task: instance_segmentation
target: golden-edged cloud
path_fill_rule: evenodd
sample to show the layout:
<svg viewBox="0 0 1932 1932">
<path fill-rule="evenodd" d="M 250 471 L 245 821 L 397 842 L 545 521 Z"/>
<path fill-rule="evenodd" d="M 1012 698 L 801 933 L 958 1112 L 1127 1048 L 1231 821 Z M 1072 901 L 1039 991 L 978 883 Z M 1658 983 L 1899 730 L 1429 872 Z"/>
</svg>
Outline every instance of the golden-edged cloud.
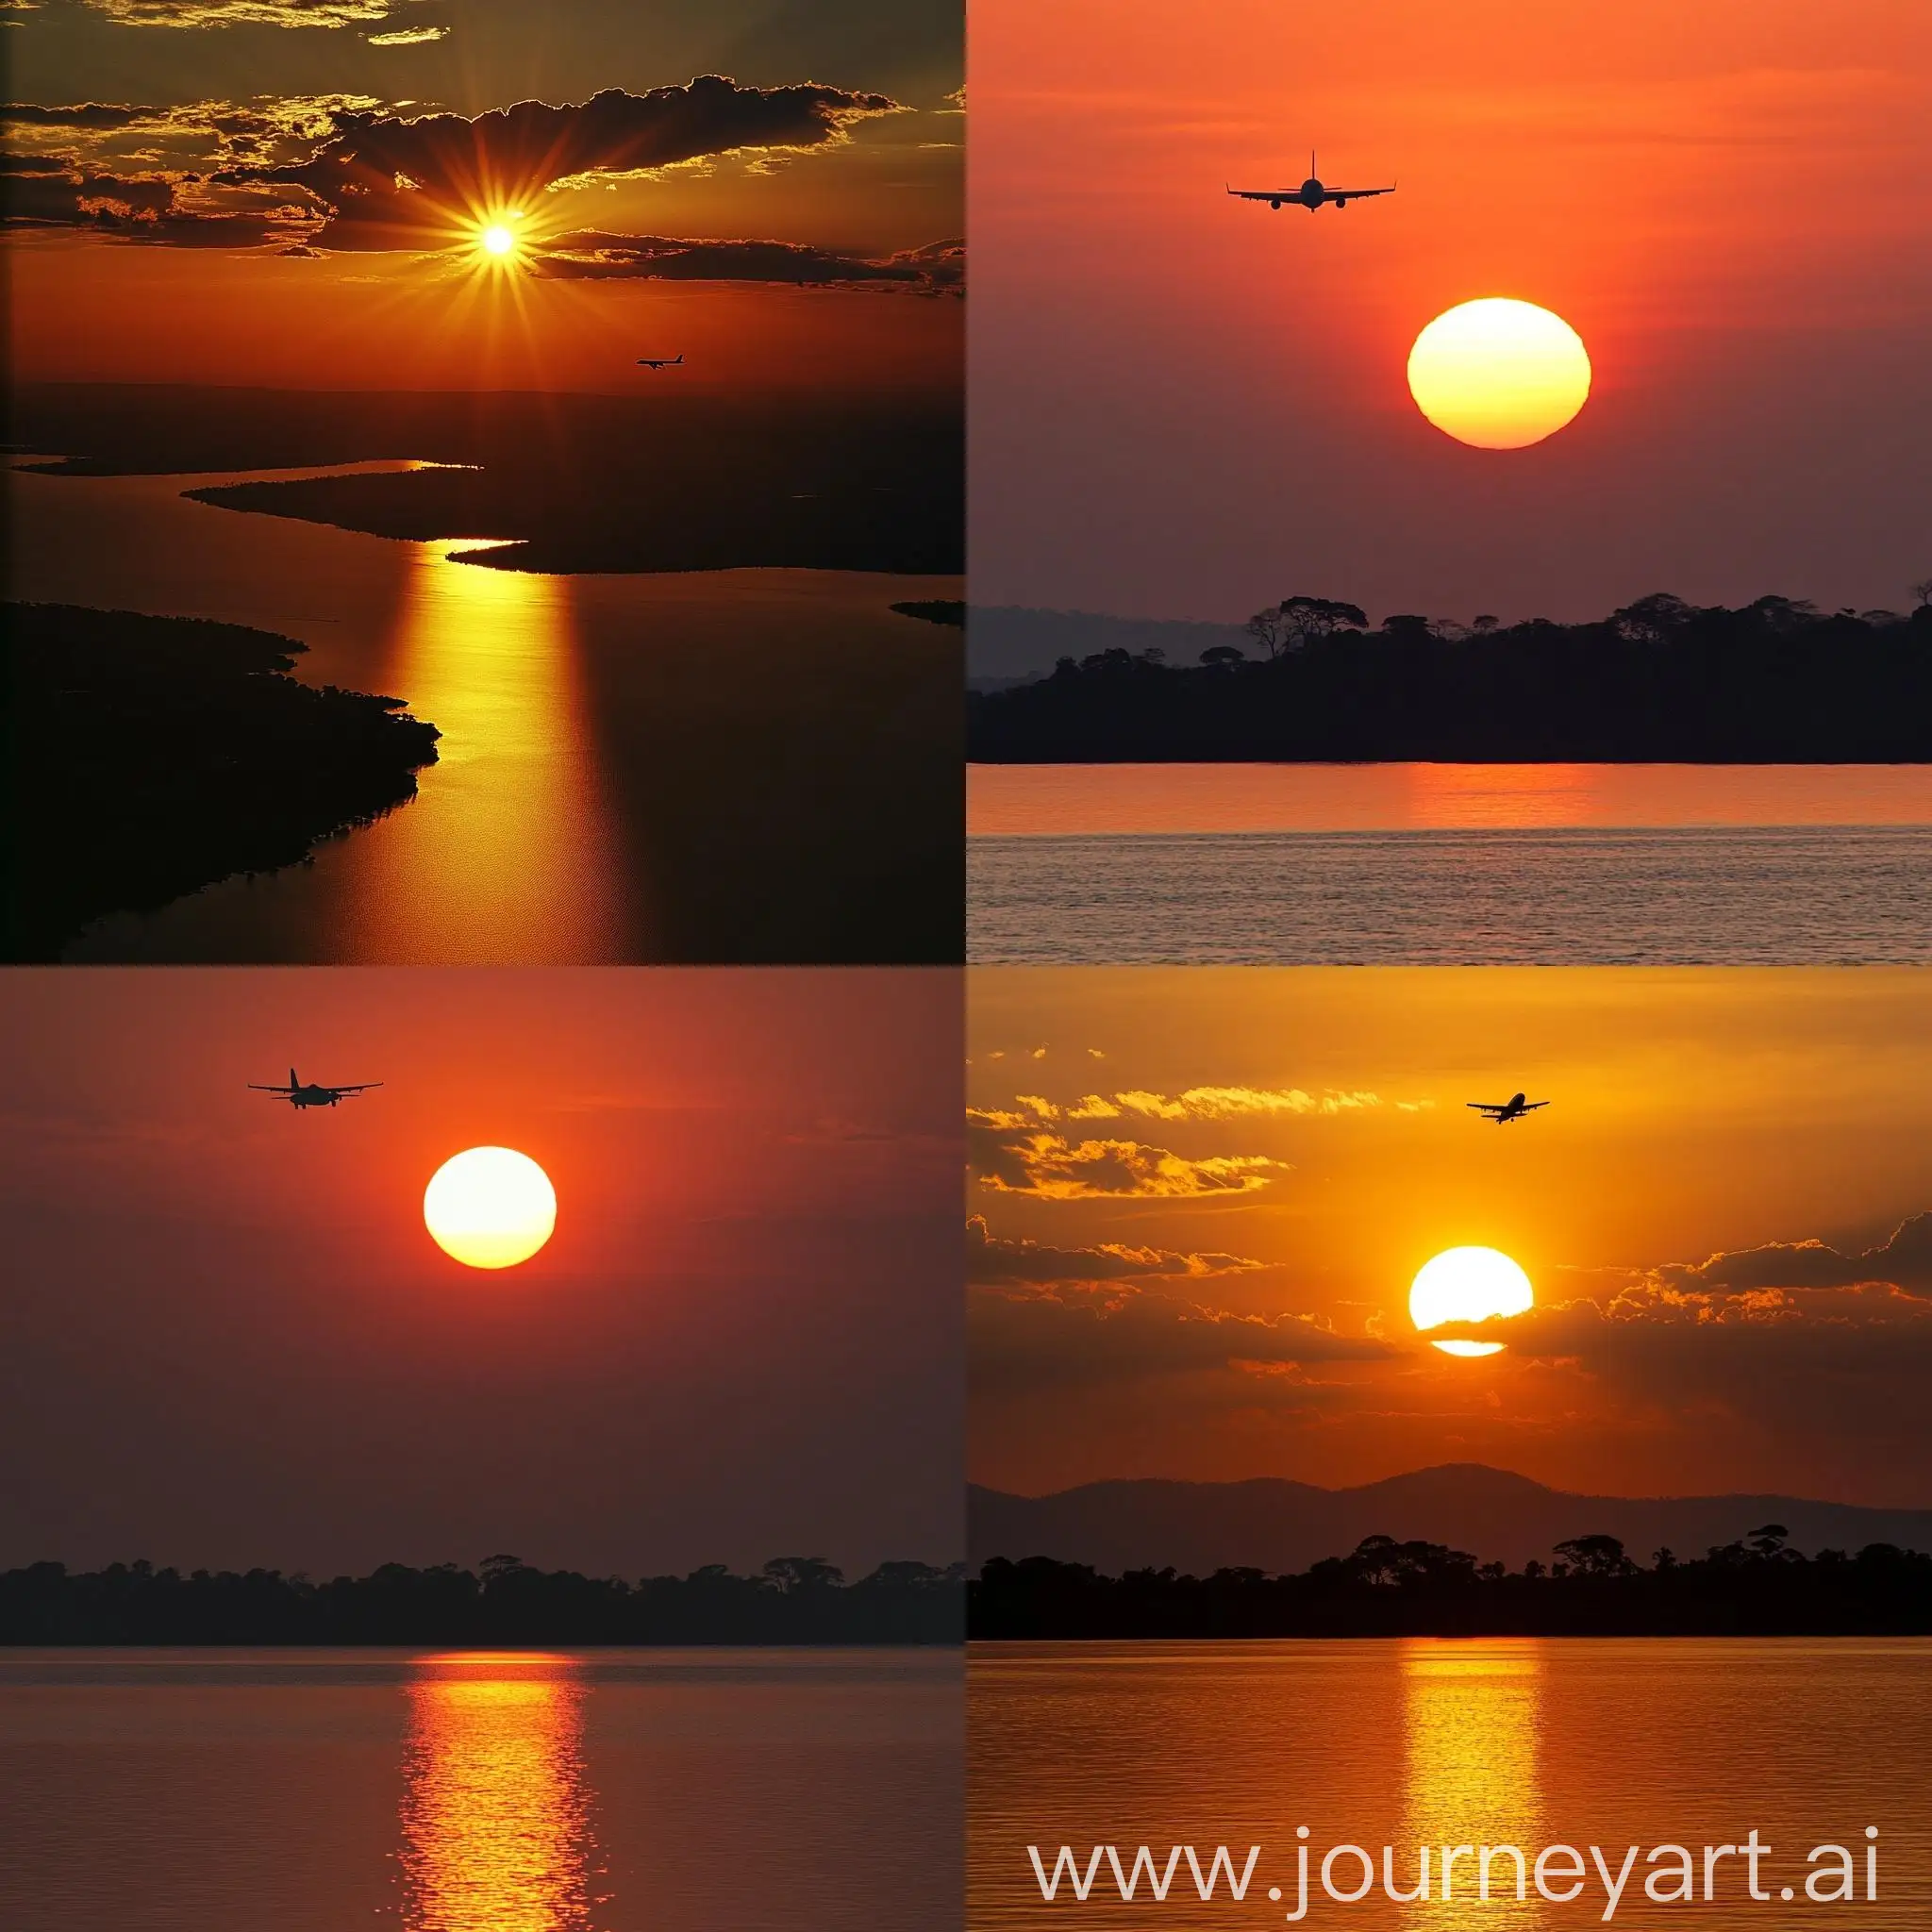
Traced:
<svg viewBox="0 0 1932 1932">
<path fill-rule="evenodd" d="M 1066 1283 L 1028 1292 L 975 1287 L 969 1298 L 969 1350 L 975 1391 L 996 1393 L 1254 1370 L 1283 1371 L 1308 1364 L 1379 1360 L 1393 1351 L 1375 1338 L 1341 1336 L 1311 1318 L 1286 1315 L 1274 1319 L 1232 1313 L 1185 1297 L 1116 1281 L 1104 1286 Z M 1229 1392 L 1252 1400 L 1252 1384 L 1245 1379 Z"/>
<path fill-rule="evenodd" d="M 339 29 L 386 20 L 393 10 L 391 0 L 82 0 L 83 5 L 120 25 L 131 26 L 197 29 L 237 25 L 265 25 L 288 28 Z"/>
<path fill-rule="evenodd" d="M 1261 1155 L 1185 1157 L 1164 1148 L 1124 1139 L 1072 1139 L 1050 1128 L 1038 1126 L 1029 1115 L 1000 1109 L 968 1109 L 969 1158 L 983 1188 L 1051 1200 L 1184 1198 L 1248 1192 L 1266 1187 L 1276 1174 L 1290 1171 L 1288 1164 Z"/>
<path fill-rule="evenodd" d="M 1269 1264 L 1248 1257 L 1215 1252 L 1181 1252 L 1152 1246 L 1115 1243 L 1072 1248 L 1024 1239 L 1014 1240 L 993 1234 L 983 1217 L 973 1216 L 966 1224 L 967 1272 L 969 1283 L 991 1286 L 1053 1286 L 1141 1278 L 1194 1279 L 1250 1274 L 1264 1270 Z"/>
<path fill-rule="evenodd" d="M 904 110 L 887 95 L 807 83 L 760 89 L 711 75 L 637 95 L 610 88 L 577 105 L 526 101 L 470 118 L 444 112 L 407 118 L 373 96 L 336 93 L 156 106 L 94 102 L 0 107 L 17 185 L 5 193 L 4 218 L 12 224 L 80 227 L 115 240 L 311 254 L 328 250 L 469 251 L 479 223 L 514 208 L 527 219 L 523 267 L 547 279 L 711 281 L 879 289 L 948 295 L 964 291 L 964 242 L 951 239 L 878 257 L 773 240 L 620 234 L 583 229 L 546 234 L 543 196 L 730 155 L 756 159 L 837 146 L 859 122 Z M 441 29 L 414 28 L 370 37 L 383 45 L 421 40 Z"/>
<path fill-rule="evenodd" d="M 393 0 L 81 0 L 81 5 L 124 27 L 364 27 L 394 12 Z"/>
<path fill-rule="evenodd" d="M 1380 1108 L 1382 1098 L 1373 1091 L 1327 1090 L 1318 1095 L 1300 1089 L 1263 1089 L 1241 1086 L 1203 1086 L 1191 1088 L 1174 1097 L 1139 1089 L 1115 1094 L 1114 1100 L 1123 1110 L 1157 1119 L 1223 1121 L 1241 1118 L 1337 1114 Z"/>
<path fill-rule="evenodd" d="M 837 143 L 865 119 L 902 111 L 889 96 L 809 83 L 747 88 L 721 75 L 705 75 L 640 94 L 609 88 L 576 105 L 524 101 L 471 118 L 444 112 L 408 119 L 387 112 L 339 113 L 333 134 L 300 162 L 232 170 L 217 178 L 232 184 L 275 185 L 303 191 L 329 217 L 315 242 L 331 247 L 431 247 L 452 226 L 493 210 L 519 207 L 561 185 L 635 176 L 705 158 L 751 152 L 802 152 Z"/>
<path fill-rule="evenodd" d="M 548 279 L 626 279 L 742 281 L 800 286 L 874 286 L 909 288 L 935 293 L 960 293 L 964 277 L 964 243 L 947 241 L 881 258 L 856 257 L 810 245 L 772 241 L 694 240 L 582 231 L 557 236 L 530 262 L 532 273 Z"/>
</svg>

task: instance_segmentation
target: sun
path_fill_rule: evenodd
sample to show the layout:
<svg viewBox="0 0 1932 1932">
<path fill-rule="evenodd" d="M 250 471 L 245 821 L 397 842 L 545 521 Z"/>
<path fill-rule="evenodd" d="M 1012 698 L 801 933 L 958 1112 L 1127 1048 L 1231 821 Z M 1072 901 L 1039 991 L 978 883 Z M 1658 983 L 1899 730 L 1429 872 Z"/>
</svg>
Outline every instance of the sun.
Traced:
<svg viewBox="0 0 1932 1932">
<path fill-rule="evenodd" d="M 557 1198 L 548 1176 L 537 1162 L 514 1149 L 481 1145 L 455 1155 L 439 1168 L 426 1187 L 423 1205 L 425 1226 L 440 1247 L 462 1264 L 478 1269 L 506 1269 L 528 1259 L 547 1243 L 555 1228 Z"/>
<path fill-rule="evenodd" d="M 1591 391 L 1591 366 L 1580 336 L 1560 317 L 1534 304 L 1508 298 L 1483 298 L 1454 307 L 1428 324 L 1417 337 L 1407 360 L 1407 386 L 1425 419 L 1455 440 L 1481 449 L 1517 449 L 1540 442 L 1570 423 L 1583 408 Z"/>
<path fill-rule="evenodd" d="M 1486 1246 L 1462 1246 L 1444 1251 L 1428 1260 L 1414 1277 L 1409 1293 L 1409 1312 L 1417 1329 L 1425 1331 L 1448 1321 L 1474 1321 L 1525 1312 L 1534 1306 L 1534 1290 L 1524 1271 L 1508 1256 Z M 1489 1356 L 1502 1351 L 1502 1342 L 1469 1340 L 1441 1340 L 1432 1344 L 1444 1353 L 1463 1357 Z"/>
<path fill-rule="evenodd" d="M 506 265 L 521 253 L 523 243 L 515 224 L 522 220 L 522 210 L 509 210 L 484 220 L 476 230 L 475 243 L 485 256 Z"/>
</svg>

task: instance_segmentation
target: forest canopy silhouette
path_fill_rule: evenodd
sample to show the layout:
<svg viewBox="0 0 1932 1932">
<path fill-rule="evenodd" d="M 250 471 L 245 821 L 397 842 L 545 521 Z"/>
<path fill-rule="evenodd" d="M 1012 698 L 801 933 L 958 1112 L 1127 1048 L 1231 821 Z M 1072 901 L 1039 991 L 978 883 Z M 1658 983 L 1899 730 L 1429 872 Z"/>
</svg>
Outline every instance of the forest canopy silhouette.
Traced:
<svg viewBox="0 0 1932 1932">
<path fill-rule="evenodd" d="M 1249 648 L 1218 643 L 1192 665 L 1169 664 L 1160 651 L 1110 650 L 1060 661 L 1050 677 L 1001 691 L 969 693 L 969 757 L 980 762 L 1400 760 L 1486 761 L 1890 762 L 1932 759 L 1932 580 L 1914 586 L 1915 609 L 1824 612 L 1805 601 L 1768 595 L 1741 608 L 1696 607 L 1667 593 L 1651 594 L 1595 622 L 1565 625 L 1541 618 L 1508 625 L 1483 615 L 1467 625 L 1413 614 L 1391 614 L 1374 626 L 1360 607 L 1317 596 L 1292 595 L 1248 621 Z"/>
<path fill-rule="evenodd" d="M 472 1571 L 448 1563 L 420 1569 L 395 1563 L 322 1583 L 273 1570 L 183 1573 L 140 1560 L 80 1574 L 50 1561 L 0 1573 L 0 1645 L 415 1645 L 509 1648 L 525 1646 L 958 1643 L 963 1635 L 963 1564 L 942 1570 L 918 1561 L 888 1561 L 855 1582 L 819 1557 L 777 1557 L 748 1577 L 713 1563 L 684 1576 L 591 1577 L 570 1571 L 543 1571 L 497 1554 Z"/>
<path fill-rule="evenodd" d="M 1441 1543 L 1371 1536 L 1346 1556 L 1321 1559 L 1300 1574 L 1270 1574 L 1257 1568 L 1224 1568 L 1204 1578 L 1151 1567 L 1108 1577 L 1090 1566 L 1044 1557 L 990 1559 L 969 1587 L 968 1633 L 973 1640 L 1047 1640 L 1525 1635 L 1553 1636 L 1932 1635 L 1932 1556 L 1879 1542 L 1857 1552 L 1824 1549 L 1809 1557 L 1790 1546 L 1785 1526 L 1771 1523 L 1688 1561 L 1663 1547 L 1642 1565 L 1611 1535 L 1589 1534 L 1557 1543 L 1549 1564 L 1531 1559 L 1518 1573 Z"/>
</svg>

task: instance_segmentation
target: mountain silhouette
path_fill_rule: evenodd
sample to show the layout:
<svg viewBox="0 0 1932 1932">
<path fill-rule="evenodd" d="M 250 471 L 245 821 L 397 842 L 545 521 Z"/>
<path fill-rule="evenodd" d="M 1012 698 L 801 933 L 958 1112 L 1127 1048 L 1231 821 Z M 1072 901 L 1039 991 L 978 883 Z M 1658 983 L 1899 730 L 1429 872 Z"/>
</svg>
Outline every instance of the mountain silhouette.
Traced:
<svg viewBox="0 0 1932 1932">
<path fill-rule="evenodd" d="M 1790 1546 L 1808 1555 L 1828 1547 L 1854 1551 L 1876 1542 L 1932 1550 L 1932 1508 L 1887 1509 L 1761 1493 L 1666 1497 L 1618 1497 L 1569 1493 L 1483 1464 L 1435 1466 L 1358 1487 L 1333 1490 L 1275 1477 L 1220 1483 L 1153 1479 L 1105 1481 L 1030 1498 L 974 1486 L 969 1490 L 969 1551 L 974 1572 L 991 1558 L 1043 1556 L 1113 1574 L 1171 1567 L 1196 1575 L 1243 1566 L 1284 1574 L 1349 1552 L 1371 1535 L 1440 1543 L 1514 1567 L 1548 1557 L 1557 1541 L 1591 1534 L 1617 1537 L 1641 1560 L 1662 1546 L 1686 1558 L 1733 1541 L 1769 1521 L 1787 1525 Z"/>
</svg>

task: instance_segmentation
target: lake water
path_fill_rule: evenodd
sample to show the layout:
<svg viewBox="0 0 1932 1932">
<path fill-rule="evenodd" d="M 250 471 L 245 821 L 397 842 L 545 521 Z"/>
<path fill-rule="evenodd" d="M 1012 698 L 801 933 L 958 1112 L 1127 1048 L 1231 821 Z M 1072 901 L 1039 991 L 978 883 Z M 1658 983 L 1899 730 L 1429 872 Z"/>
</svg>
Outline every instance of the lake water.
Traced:
<svg viewBox="0 0 1932 1932">
<path fill-rule="evenodd" d="M 958 595 L 957 579 L 790 570 L 558 577 L 453 561 L 476 537 L 411 542 L 195 503 L 184 491 L 234 481 L 419 467 L 381 463 L 239 475 L 69 477 L 8 471 L 10 597 L 244 623 L 308 644 L 296 673 L 304 681 L 394 694 L 442 731 L 438 764 L 419 774 L 419 797 L 373 825 L 324 843 L 309 863 L 254 879 L 231 878 L 147 916 L 107 919 L 69 949 L 74 960 L 335 963 L 558 964 L 843 957 L 838 934 L 877 881 L 845 857 L 896 826 L 902 844 L 877 862 L 917 865 L 928 847 L 943 891 L 957 879 L 958 822 L 909 794 L 902 766 L 926 747 L 922 717 L 943 699 L 947 733 L 955 729 L 958 634 L 892 613 L 893 601 Z"/>
<path fill-rule="evenodd" d="M 973 963 L 1540 964 L 1913 964 L 1932 961 L 1932 826 L 1798 827 L 1302 832 L 973 838 L 968 850 L 968 947 Z"/>
<path fill-rule="evenodd" d="M 969 774 L 969 958 L 990 963 L 1920 963 L 1932 959 L 1932 766 L 1383 765 L 972 766 Z"/>
<path fill-rule="evenodd" d="M 958 1924 L 961 1890 L 961 1664 L 958 1652 L 615 1651 L 566 1656 L 406 1656 L 395 1652 L 0 1652 L 0 1923 L 25 1932 L 309 1932 L 388 1925 L 414 1932 L 849 1932 Z"/>
<path fill-rule="evenodd" d="M 1607 1899 L 1587 1848 L 1601 1846 L 1614 1875 L 1633 1843 L 1640 1852 L 1614 1925 L 1728 1928 L 1843 1924 L 1876 1932 L 1919 1932 L 1932 1921 L 1932 1641 L 1623 1641 L 1468 1640 L 1449 1641 L 974 1645 L 969 1664 L 969 1924 L 977 1932 L 1058 1924 L 1205 1928 L 1281 1924 L 1297 1902 L 1297 1826 L 1310 1830 L 1310 1927 L 1534 1929 L 1601 1924 Z M 1263 1846 L 1245 1902 L 1204 1905 L 1184 1863 L 1166 1905 L 1123 1905 L 1107 1865 L 1085 1906 L 1043 1903 L 1026 1848 L 1038 1843 L 1049 1872 L 1061 1843 L 1077 1848 L 1083 1869 L 1095 1844 L 1117 1844 L 1126 1871 L 1142 1842 L 1165 1864 L 1173 1846 L 1192 1843 L 1205 1872 L 1221 1842 L 1244 1865 L 1251 1844 Z M 1423 1845 L 1497 1845 L 1578 1847 L 1591 1881 L 1574 1904 L 1514 1900 L 1514 1865 L 1499 1856 L 1490 1902 L 1472 1897 L 1473 1861 L 1453 1866 L 1450 1899 L 1441 1900 L 1439 1849 L 1428 1904 L 1394 1905 L 1382 1893 L 1381 1848 L 1393 1846 L 1395 1889 L 1412 1891 Z M 1323 1895 L 1319 1873 L 1326 1851 L 1344 1842 L 1368 1848 L 1377 1866 L 1374 1892 L 1349 1907 Z M 1857 1901 L 1830 1907 L 1805 1899 L 1808 1853 L 1825 1843 L 1852 1848 Z M 1690 1846 L 1699 1892 L 1694 1905 L 1652 1903 L 1641 1894 L 1655 1847 Z M 1743 1842 L 1754 1826 L 1770 1852 L 1759 1868 L 1769 1903 L 1748 1899 L 1742 1860 L 1719 1860 L 1710 1903 L 1702 1898 L 1703 1847 Z M 1877 1900 L 1865 1900 L 1866 1826 L 1878 1828 Z M 1337 1890 L 1354 1890 L 1362 1866 L 1345 1854 L 1333 1868 Z"/>
</svg>

